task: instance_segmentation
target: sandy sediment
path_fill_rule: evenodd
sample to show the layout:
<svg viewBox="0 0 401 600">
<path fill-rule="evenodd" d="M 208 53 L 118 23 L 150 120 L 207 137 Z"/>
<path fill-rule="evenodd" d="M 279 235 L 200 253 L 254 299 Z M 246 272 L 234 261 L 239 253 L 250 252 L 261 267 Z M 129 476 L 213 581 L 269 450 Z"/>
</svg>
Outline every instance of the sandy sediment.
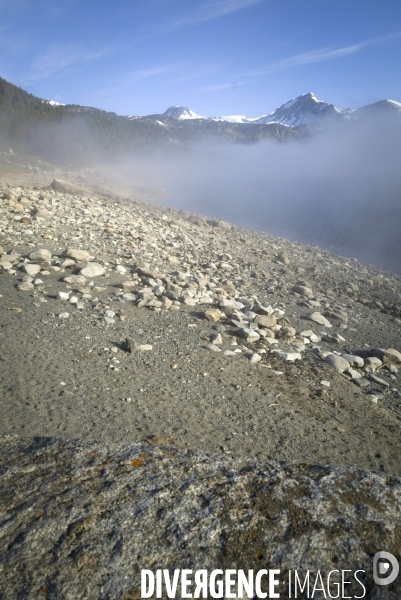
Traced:
<svg viewBox="0 0 401 600">
<path fill-rule="evenodd" d="M 40 435 L 133 442 L 167 439 L 179 447 L 272 459 L 355 466 L 400 474 L 400 393 L 399 389 L 400 309 L 400 277 L 321 250 L 196 215 L 114 197 L 68 194 L 49 188 L 3 187 L 0 218 L 2 255 L 0 259 L 1 351 L 1 432 L 27 436 Z"/>
</svg>

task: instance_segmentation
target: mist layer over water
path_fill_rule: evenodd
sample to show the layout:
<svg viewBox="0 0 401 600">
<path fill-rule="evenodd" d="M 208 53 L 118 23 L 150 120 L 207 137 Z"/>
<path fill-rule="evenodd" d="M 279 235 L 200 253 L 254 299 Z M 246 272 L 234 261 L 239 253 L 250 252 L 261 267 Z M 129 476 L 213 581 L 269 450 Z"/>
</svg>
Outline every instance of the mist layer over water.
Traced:
<svg viewBox="0 0 401 600">
<path fill-rule="evenodd" d="M 244 226 L 331 250 L 336 253 L 401 274 L 401 128 L 384 122 L 368 126 L 350 126 L 318 133 L 306 140 L 287 143 L 269 142 L 252 146 L 205 144 L 196 146 L 180 157 L 160 158 L 144 165 L 151 181 L 173 193 L 164 203 L 204 215 L 216 217 Z"/>
</svg>

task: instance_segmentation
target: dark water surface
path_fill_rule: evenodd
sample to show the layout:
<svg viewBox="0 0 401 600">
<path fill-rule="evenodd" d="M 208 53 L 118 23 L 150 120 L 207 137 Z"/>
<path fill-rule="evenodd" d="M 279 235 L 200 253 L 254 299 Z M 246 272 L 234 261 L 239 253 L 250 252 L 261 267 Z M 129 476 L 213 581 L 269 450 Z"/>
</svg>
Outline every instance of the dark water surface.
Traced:
<svg viewBox="0 0 401 600">
<path fill-rule="evenodd" d="M 274 197 L 267 191 L 264 195 L 258 191 L 258 198 L 249 192 L 241 194 L 239 189 L 226 190 L 223 195 L 221 191 L 203 190 L 200 183 L 196 192 L 191 185 L 187 190 L 183 189 L 177 190 L 174 196 L 167 199 L 168 205 L 205 215 L 222 219 L 248 228 L 260 230 L 282 237 L 327 249 L 345 257 L 356 258 L 361 262 L 392 272 L 401 273 L 401 196 L 390 190 L 379 198 L 374 192 L 361 198 L 337 197 L 327 189 L 324 197 L 305 198 L 302 192 L 298 200 L 291 197 L 284 198 L 277 193 Z"/>
</svg>

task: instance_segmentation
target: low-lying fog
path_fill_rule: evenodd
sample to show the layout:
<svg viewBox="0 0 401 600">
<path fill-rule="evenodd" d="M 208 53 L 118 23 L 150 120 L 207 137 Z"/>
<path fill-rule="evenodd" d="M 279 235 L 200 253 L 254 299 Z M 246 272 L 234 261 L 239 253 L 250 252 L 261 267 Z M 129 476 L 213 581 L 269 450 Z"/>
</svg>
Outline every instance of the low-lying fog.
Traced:
<svg viewBox="0 0 401 600">
<path fill-rule="evenodd" d="M 158 185 L 173 193 L 162 203 L 204 215 L 213 216 L 244 226 L 329 249 L 339 254 L 401 274 L 401 129 L 386 123 L 375 127 L 332 130 L 301 141 L 281 143 L 271 141 L 251 146 L 237 145 L 199 144 L 180 156 L 162 157 L 141 163 L 142 173 L 151 185 Z"/>
<path fill-rule="evenodd" d="M 222 144 L 214 141 L 191 144 L 185 149 L 178 147 L 151 153 L 143 148 L 141 152 L 109 160 L 99 159 L 98 144 L 78 119 L 73 128 L 70 122 L 50 131 L 42 128 L 39 146 L 46 140 L 55 151 L 81 151 L 78 163 L 102 162 L 102 169 L 122 183 L 166 189 L 171 195 L 164 198 L 163 203 L 207 216 L 217 217 L 237 224 L 332 250 L 336 253 L 401 274 L 401 124 L 384 120 L 335 124 L 302 138 L 281 142 L 270 140 L 251 145 L 239 144 Z M 76 137 L 77 130 L 85 144 Z"/>
</svg>

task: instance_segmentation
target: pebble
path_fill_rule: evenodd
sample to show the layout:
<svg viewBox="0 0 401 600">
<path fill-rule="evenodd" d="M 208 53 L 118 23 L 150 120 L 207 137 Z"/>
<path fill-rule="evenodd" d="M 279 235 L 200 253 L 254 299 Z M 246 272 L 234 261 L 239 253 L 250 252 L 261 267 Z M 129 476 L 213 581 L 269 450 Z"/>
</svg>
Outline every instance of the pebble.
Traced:
<svg viewBox="0 0 401 600">
<path fill-rule="evenodd" d="M 29 281 L 27 281 L 22 283 L 17 286 L 18 291 L 30 291 L 34 289 L 34 284 Z"/>
<path fill-rule="evenodd" d="M 375 357 L 368 357 L 364 360 L 364 364 L 363 369 L 366 373 L 374 373 L 377 369 L 381 367 L 383 363 L 382 362 L 379 358 Z"/>
<path fill-rule="evenodd" d="M 216 344 L 220 345 L 224 342 L 223 341 L 222 337 L 220 333 L 216 333 L 211 336 L 210 340 L 212 344 Z"/>
<path fill-rule="evenodd" d="M 290 362 L 297 360 L 302 360 L 302 357 L 300 353 L 292 352 L 286 352 L 275 349 L 273 351 L 277 357 Z"/>
<path fill-rule="evenodd" d="M 334 344 L 340 344 L 341 342 L 345 342 L 345 339 L 341 336 L 339 334 L 335 333 L 336 334 L 328 335 L 327 334 L 322 337 L 323 341 Z"/>
<path fill-rule="evenodd" d="M 352 379 L 353 383 L 359 387 L 366 387 L 370 385 L 370 383 L 367 378 L 362 377 L 358 378 Z"/>
<path fill-rule="evenodd" d="M 142 344 L 137 346 L 137 350 L 141 352 L 146 351 L 151 351 L 153 350 L 153 346 L 149 344 Z"/>
<path fill-rule="evenodd" d="M 68 264 L 72 264 L 77 261 L 88 262 L 90 259 L 90 254 L 86 251 L 81 249 L 67 248 L 67 249 L 63 251 L 62 256 L 73 260 Z M 67 261 L 63 262 L 67 263 Z"/>
<path fill-rule="evenodd" d="M 320 313 L 319 312 L 315 312 L 308 315 L 307 318 L 312 321 L 318 324 L 323 325 L 326 327 L 331 328 L 332 326 L 330 322 Z"/>
<path fill-rule="evenodd" d="M 57 294 L 57 299 L 62 300 L 69 300 L 70 294 L 66 292 L 61 292 L 60 290 Z"/>
<path fill-rule="evenodd" d="M 385 387 L 389 387 L 389 383 L 382 379 L 372 374 L 369 374 L 368 377 L 370 381 L 372 381 L 377 384 Z"/>
<path fill-rule="evenodd" d="M 101 276 L 105 274 L 106 273 L 106 269 L 101 265 L 97 263 L 88 263 L 85 267 L 80 270 L 80 275 L 84 277 L 91 278 Z"/>
<path fill-rule="evenodd" d="M 326 356 L 325 361 L 339 373 L 342 373 L 350 368 L 350 363 L 346 360 L 340 356 L 339 356 L 332 354 L 328 354 L 330 355 Z"/>
<path fill-rule="evenodd" d="M 269 329 L 276 326 L 276 316 L 272 315 L 259 314 L 254 320 L 254 322 L 258 324 L 259 327 L 261 327 Z"/>
<path fill-rule="evenodd" d="M 260 337 L 259 333 L 254 329 L 247 328 L 245 327 L 241 327 L 236 333 L 237 336 L 243 339 L 247 342 L 249 343 L 259 341 Z"/>
<path fill-rule="evenodd" d="M 66 319 L 70 317 L 68 316 L 70 316 L 68 312 L 61 312 L 63 313 L 59 313 L 58 317 L 60 318 L 58 319 Z"/>
<path fill-rule="evenodd" d="M 305 297 L 313 297 L 314 293 L 313 293 L 312 289 L 302 285 L 297 285 L 293 287 L 292 286 L 291 291 Z"/>
<path fill-rule="evenodd" d="M 249 357 L 249 360 L 251 364 L 254 364 L 260 362 L 262 358 L 260 354 L 256 353 L 252 353 Z"/>
<path fill-rule="evenodd" d="M 87 278 L 82 275 L 72 275 L 64 278 L 63 281 L 69 284 L 83 285 L 86 283 L 86 279 Z"/>
<path fill-rule="evenodd" d="M 358 356 L 343 353 L 342 352 L 341 357 L 348 361 L 352 367 L 356 366 L 357 367 L 363 367 L 364 365 L 364 359 Z"/>
<path fill-rule="evenodd" d="M 212 343 L 208 343 L 201 346 L 204 348 L 210 350 L 214 352 L 221 352 L 221 349 L 216 345 Z"/>
<path fill-rule="evenodd" d="M 31 276 L 35 275 L 39 273 L 41 269 L 40 265 L 28 263 L 24 265 L 23 268 L 26 273 Z"/>
<path fill-rule="evenodd" d="M 326 387 L 330 387 L 330 382 L 326 380 L 323 380 L 319 383 L 322 383 L 320 384 Z"/>
<path fill-rule="evenodd" d="M 35 250 L 29 254 L 29 258 L 30 260 L 39 261 L 49 261 L 52 259 L 52 255 L 50 251 L 46 249 L 37 249 L 39 250 Z"/>
<path fill-rule="evenodd" d="M 216 322 L 220 320 L 222 316 L 221 310 L 214 308 L 209 307 L 211 308 L 208 308 L 204 311 L 203 316 L 204 318 L 211 322 Z"/>
<path fill-rule="evenodd" d="M 65 268 L 76 264 L 74 260 L 68 258 L 59 262 L 60 268 L 66 269 Z"/>
</svg>

